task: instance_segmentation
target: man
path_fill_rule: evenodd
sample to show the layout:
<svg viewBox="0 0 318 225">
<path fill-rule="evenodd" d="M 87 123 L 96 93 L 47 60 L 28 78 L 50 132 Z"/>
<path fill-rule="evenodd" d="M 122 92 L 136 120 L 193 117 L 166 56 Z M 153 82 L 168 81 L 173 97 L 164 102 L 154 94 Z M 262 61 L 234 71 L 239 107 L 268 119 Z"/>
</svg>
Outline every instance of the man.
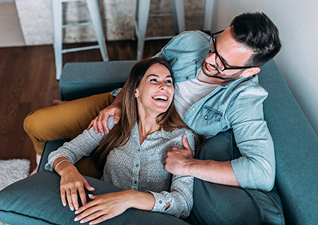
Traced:
<svg viewBox="0 0 318 225">
<path fill-rule="evenodd" d="M 185 32 L 177 36 L 168 43 L 157 56 L 164 57 L 172 66 L 176 80 L 175 103 L 179 113 L 187 124 L 198 133 L 208 137 L 214 136 L 220 132 L 232 129 L 238 147 L 242 157 L 231 161 L 221 162 L 210 160 L 197 160 L 192 157 L 186 141 L 184 140 L 184 149 L 172 148 L 168 150 L 164 163 L 165 169 L 170 172 L 177 175 L 190 175 L 203 180 L 225 185 L 269 191 L 273 188 L 275 177 L 275 163 L 273 143 L 265 121 L 264 122 L 262 104 L 268 94 L 258 83 L 257 74 L 260 70 L 260 66 L 264 64 L 278 53 L 281 47 L 277 28 L 265 14 L 259 13 L 245 13 L 234 18 L 229 28 L 221 32 L 214 33 L 210 36 L 199 31 Z M 94 118 L 98 111 L 113 102 L 112 104 L 100 112 L 99 116 L 92 121 L 89 127 L 94 126 L 95 131 L 103 133 L 103 129 L 108 130 L 106 122 L 109 115 L 114 115 L 115 124 L 120 118 L 122 91 L 114 100 L 109 94 L 90 97 L 90 101 L 82 99 L 35 112 L 27 117 L 24 124 L 26 130 L 39 152 L 45 141 L 66 138 L 71 138 L 82 132 L 83 128 L 87 122 L 77 122 Z M 90 111 L 90 116 L 79 113 L 85 102 L 86 111 Z M 62 114 L 63 120 L 58 119 L 47 121 L 52 115 L 56 118 Z M 69 117 L 65 116 L 65 112 L 69 112 Z M 66 134 L 63 130 L 67 130 Z"/>
<path fill-rule="evenodd" d="M 273 143 L 263 116 L 262 103 L 267 96 L 266 91 L 258 85 L 257 74 L 260 70 L 259 66 L 264 64 L 278 53 L 281 47 L 277 29 L 267 16 L 259 13 L 253 14 L 244 14 L 237 17 L 233 20 L 230 27 L 221 32 L 214 33 L 210 37 L 200 32 L 186 32 L 176 37 L 167 44 L 158 55 L 167 60 L 173 67 L 176 79 L 175 104 L 178 111 L 187 124 L 198 133 L 208 137 L 214 136 L 220 132 L 232 129 L 242 157 L 231 161 L 222 162 L 210 160 L 199 160 L 193 158 L 189 149 L 179 149 L 175 148 L 169 149 L 164 164 L 167 171 L 177 175 L 190 175 L 203 180 L 225 185 L 269 191 L 273 188 L 275 177 L 275 164 Z M 107 128 L 105 121 L 109 115 L 115 115 L 115 120 L 119 121 L 120 109 L 120 95 L 111 106 L 100 113 L 100 116 L 90 124 L 103 133 L 102 127 Z"/>
</svg>

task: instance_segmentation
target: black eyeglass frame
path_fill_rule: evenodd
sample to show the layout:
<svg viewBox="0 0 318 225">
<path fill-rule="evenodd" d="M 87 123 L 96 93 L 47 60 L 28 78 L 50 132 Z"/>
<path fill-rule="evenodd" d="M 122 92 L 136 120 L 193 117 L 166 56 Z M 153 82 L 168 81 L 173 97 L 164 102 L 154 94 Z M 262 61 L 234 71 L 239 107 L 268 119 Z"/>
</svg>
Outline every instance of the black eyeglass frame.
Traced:
<svg viewBox="0 0 318 225">
<path fill-rule="evenodd" d="M 256 67 L 254 66 L 234 66 L 228 65 L 225 61 L 218 53 L 216 47 L 216 38 L 214 38 L 214 36 L 219 34 L 223 32 L 224 30 L 221 31 L 213 33 L 210 35 L 209 46 L 209 52 L 211 53 L 215 53 L 215 61 L 217 66 L 219 70 L 223 72 L 223 71 L 228 70 L 246 69 Z M 220 61 L 223 65 L 224 69 L 221 69 L 221 68 L 217 62 L 217 56 L 220 60 Z M 213 43 L 214 51 L 213 51 L 212 47 L 212 43 Z"/>
</svg>

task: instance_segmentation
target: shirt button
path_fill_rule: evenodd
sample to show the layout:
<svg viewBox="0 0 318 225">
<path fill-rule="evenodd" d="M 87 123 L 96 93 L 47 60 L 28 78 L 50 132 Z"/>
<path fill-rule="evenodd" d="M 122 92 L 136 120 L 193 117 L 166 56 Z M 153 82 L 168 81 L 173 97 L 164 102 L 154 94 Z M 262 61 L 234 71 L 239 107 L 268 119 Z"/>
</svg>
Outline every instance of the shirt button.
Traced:
<svg viewBox="0 0 318 225">
<path fill-rule="evenodd" d="M 209 117 L 207 116 L 203 117 L 206 119 Z"/>
<path fill-rule="evenodd" d="M 195 109 L 193 106 L 192 110 L 194 111 Z"/>
<path fill-rule="evenodd" d="M 137 181 L 134 181 L 134 184 L 137 184 Z"/>
<path fill-rule="evenodd" d="M 160 200 L 159 203 L 162 204 L 162 200 Z"/>
<path fill-rule="evenodd" d="M 140 166 L 138 165 L 140 164 L 136 164 L 136 167 Z"/>
<path fill-rule="evenodd" d="M 186 79 L 188 80 L 189 78 L 187 75 Z"/>
</svg>

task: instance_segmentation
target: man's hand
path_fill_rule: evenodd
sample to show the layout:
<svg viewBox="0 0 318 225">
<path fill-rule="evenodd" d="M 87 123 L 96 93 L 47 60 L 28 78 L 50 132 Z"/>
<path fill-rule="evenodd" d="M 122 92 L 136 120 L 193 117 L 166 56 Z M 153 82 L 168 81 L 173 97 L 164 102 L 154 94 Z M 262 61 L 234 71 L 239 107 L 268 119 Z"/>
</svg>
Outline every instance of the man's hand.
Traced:
<svg viewBox="0 0 318 225">
<path fill-rule="evenodd" d="M 107 121 L 109 117 L 110 116 L 114 116 L 114 122 L 116 125 L 119 121 L 121 117 L 121 107 L 118 106 L 114 104 L 112 104 L 99 112 L 99 115 L 93 120 L 91 122 L 87 129 L 88 131 L 93 125 L 96 135 L 99 131 L 103 136 L 105 135 L 104 131 L 105 129 L 108 134 L 109 132 Z"/>
<path fill-rule="evenodd" d="M 195 160 L 193 157 L 193 152 L 190 147 L 186 138 L 185 134 L 182 139 L 182 141 L 184 149 L 181 149 L 176 147 L 168 148 L 167 151 L 164 162 L 164 169 L 169 172 L 175 175 L 185 176 L 190 175 L 189 172 L 191 166 L 193 161 Z"/>
</svg>

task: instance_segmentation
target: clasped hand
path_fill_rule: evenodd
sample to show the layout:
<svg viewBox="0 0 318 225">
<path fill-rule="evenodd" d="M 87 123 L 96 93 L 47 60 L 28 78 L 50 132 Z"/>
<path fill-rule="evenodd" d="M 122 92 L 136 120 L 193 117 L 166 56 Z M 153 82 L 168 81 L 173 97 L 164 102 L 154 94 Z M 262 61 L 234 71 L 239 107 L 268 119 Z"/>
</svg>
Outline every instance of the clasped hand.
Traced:
<svg viewBox="0 0 318 225">
<path fill-rule="evenodd" d="M 103 137 L 105 135 L 104 130 L 108 133 L 109 133 L 109 130 L 107 122 L 109 116 L 114 116 L 114 122 L 116 125 L 119 121 L 121 116 L 121 108 L 116 105 L 111 105 L 106 108 L 100 111 L 98 116 L 93 120 L 92 120 L 87 129 L 88 131 L 93 125 L 94 129 L 95 133 L 96 133 L 100 132 L 102 135 Z"/>
<path fill-rule="evenodd" d="M 194 159 L 193 156 L 193 152 L 190 147 L 185 134 L 182 139 L 183 146 L 184 148 L 183 149 L 175 147 L 168 148 L 167 151 L 163 164 L 164 164 L 164 169 L 169 172 L 175 175 L 183 176 L 187 176 L 190 175 L 190 171 L 191 165 Z"/>
</svg>

